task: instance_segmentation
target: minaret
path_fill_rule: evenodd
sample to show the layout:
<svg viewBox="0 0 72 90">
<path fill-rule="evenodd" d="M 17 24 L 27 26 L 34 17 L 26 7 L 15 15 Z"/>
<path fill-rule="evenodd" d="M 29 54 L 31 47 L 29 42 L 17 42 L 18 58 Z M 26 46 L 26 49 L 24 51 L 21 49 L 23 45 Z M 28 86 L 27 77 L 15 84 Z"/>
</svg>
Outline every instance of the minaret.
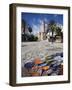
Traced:
<svg viewBox="0 0 72 90">
<path fill-rule="evenodd" d="M 45 30 L 45 21 L 42 21 L 41 28 L 41 40 L 44 40 L 44 36 Z"/>
<path fill-rule="evenodd" d="M 46 34 L 45 30 L 46 28 L 44 19 L 41 24 L 41 40 L 45 40 L 46 38 Z"/>
</svg>

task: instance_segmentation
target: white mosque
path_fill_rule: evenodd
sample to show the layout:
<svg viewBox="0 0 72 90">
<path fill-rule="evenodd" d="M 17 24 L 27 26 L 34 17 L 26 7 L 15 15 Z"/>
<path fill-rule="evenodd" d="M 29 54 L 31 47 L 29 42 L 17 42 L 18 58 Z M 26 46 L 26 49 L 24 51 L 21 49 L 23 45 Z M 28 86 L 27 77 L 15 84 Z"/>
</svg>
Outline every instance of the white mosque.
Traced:
<svg viewBox="0 0 72 90">
<path fill-rule="evenodd" d="M 41 40 L 46 40 L 47 36 L 46 38 L 46 33 L 47 27 L 48 25 L 43 21 L 40 26 L 40 29 L 41 31 L 37 33 L 38 38 L 39 42 Z"/>
<path fill-rule="evenodd" d="M 52 34 L 51 29 L 47 34 L 48 23 L 46 23 L 43 21 L 40 26 L 40 29 L 41 31 L 37 33 L 38 40 L 40 41 L 48 39 L 51 35 L 52 37 Z M 59 27 L 63 30 L 62 28 L 64 27 L 60 24 L 58 23 L 57 22 L 57 27 Z M 55 31 L 53 35 L 54 35 L 55 37 L 56 33 Z"/>
</svg>

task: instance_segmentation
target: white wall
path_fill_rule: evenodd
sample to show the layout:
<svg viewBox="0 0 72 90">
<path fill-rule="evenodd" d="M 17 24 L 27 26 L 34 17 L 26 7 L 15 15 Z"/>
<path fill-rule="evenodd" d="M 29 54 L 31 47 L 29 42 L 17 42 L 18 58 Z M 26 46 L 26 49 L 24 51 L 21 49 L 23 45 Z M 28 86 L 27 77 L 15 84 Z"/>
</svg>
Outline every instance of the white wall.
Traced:
<svg viewBox="0 0 72 90">
<path fill-rule="evenodd" d="M 0 0 L 0 90 L 38 90 L 36 89 L 45 90 L 43 89 L 48 90 L 48 89 L 51 90 L 71 90 L 72 88 L 72 82 L 70 84 L 65 84 L 51 85 L 36 86 L 21 87 L 12 87 L 8 85 L 9 79 L 9 4 L 12 3 L 29 3 L 33 4 L 31 3 L 40 4 L 55 5 L 59 5 L 70 6 L 72 5 L 72 0 L 42 0 L 44 1 L 40 0 Z M 71 6 L 71 11 L 72 11 L 72 7 Z M 72 12 L 71 13 L 71 18 L 72 16 Z M 72 80 L 72 79 L 71 77 L 71 82 Z M 71 28 L 72 30 L 72 25 Z M 72 71 L 71 74 L 72 76 Z M 71 19 L 72 21 L 72 18 Z M 72 31 L 71 32 L 72 34 Z M 72 39 L 72 36 L 71 37 Z M 72 45 L 72 42 L 71 43 Z M 71 49 L 72 51 L 72 48 Z M 72 66 L 71 67 L 72 69 Z"/>
</svg>

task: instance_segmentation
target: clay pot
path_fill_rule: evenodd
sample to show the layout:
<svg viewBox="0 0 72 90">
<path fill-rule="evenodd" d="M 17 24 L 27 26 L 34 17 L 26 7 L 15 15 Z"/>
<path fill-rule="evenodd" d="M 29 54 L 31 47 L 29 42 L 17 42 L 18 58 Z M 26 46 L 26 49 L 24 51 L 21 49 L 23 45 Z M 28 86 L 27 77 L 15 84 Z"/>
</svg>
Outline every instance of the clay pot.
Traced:
<svg viewBox="0 0 72 90">
<path fill-rule="evenodd" d="M 42 62 L 40 58 L 35 58 L 34 63 L 35 64 L 41 64 Z"/>
<path fill-rule="evenodd" d="M 49 66 L 45 66 L 41 68 L 44 70 L 48 70 L 49 68 Z"/>
</svg>

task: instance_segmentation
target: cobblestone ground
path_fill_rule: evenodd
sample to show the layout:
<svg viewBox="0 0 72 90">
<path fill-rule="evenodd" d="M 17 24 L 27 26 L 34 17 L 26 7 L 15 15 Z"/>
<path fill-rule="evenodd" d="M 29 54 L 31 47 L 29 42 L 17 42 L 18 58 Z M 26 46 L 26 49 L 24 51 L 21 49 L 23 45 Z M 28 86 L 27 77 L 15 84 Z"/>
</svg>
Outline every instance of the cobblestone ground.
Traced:
<svg viewBox="0 0 72 90">
<path fill-rule="evenodd" d="M 46 40 L 42 41 L 36 42 L 26 42 L 22 43 L 21 50 L 21 58 L 22 68 L 25 66 L 23 65 L 27 62 L 35 60 L 33 59 L 37 57 L 42 58 L 40 59 L 44 61 L 46 56 L 49 56 L 54 54 L 57 53 L 63 52 L 63 44 L 59 42 L 53 42 L 55 43 L 49 42 Z M 23 71 L 25 71 L 23 68 L 22 72 L 22 73 L 26 73 Z"/>
</svg>

